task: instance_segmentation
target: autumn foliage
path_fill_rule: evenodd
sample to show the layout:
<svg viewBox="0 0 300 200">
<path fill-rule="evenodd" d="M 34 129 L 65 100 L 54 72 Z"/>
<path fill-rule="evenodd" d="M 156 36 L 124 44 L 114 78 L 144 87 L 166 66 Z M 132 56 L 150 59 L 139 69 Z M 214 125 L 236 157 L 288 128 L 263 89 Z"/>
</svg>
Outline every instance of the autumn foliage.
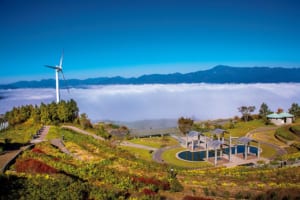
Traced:
<svg viewBox="0 0 300 200">
<path fill-rule="evenodd" d="M 15 168 L 17 172 L 35 173 L 45 173 L 47 174 L 56 173 L 59 171 L 54 168 L 40 161 L 34 159 L 28 158 L 30 159 L 21 160 L 17 160 L 16 165 L 15 163 Z"/>
</svg>

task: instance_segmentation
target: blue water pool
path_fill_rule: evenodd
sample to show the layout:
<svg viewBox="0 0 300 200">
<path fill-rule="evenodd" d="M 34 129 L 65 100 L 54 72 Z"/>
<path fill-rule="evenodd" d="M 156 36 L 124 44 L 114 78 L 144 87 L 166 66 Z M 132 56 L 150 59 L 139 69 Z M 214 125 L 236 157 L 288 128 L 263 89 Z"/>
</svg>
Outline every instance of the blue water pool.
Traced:
<svg viewBox="0 0 300 200">
<path fill-rule="evenodd" d="M 190 151 L 183 151 L 179 153 L 178 152 L 178 157 L 181 159 L 189 161 L 204 161 L 204 160 L 206 157 L 206 152 L 205 150 L 203 151 L 192 152 Z M 243 145 L 238 145 L 237 148 L 237 153 L 244 153 L 245 151 L 245 146 Z M 250 153 L 257 155 L 258 151 L 258 148 L 256 147 L 250 146 L 249 149 Z M 214 150 L 210 150 L 208 153 L 208 157 L 215 157 L 215 152 Z M 236 149 L 235 147 L 231 147 L 231 152 L 232 154 L 236 154 Z M 223 151 L 223 153 L 228 154 L 229 152 L 229 148 L 224 148 Z M 220 156 L 220 150 L 218 150 L 218 156 Z"/>
</svg>

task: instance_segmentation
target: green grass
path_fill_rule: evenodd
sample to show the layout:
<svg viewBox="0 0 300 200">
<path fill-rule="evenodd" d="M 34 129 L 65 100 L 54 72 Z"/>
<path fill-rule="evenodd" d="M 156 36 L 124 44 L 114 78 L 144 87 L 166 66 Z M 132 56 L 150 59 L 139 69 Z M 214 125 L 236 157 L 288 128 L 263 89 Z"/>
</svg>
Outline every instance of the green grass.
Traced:
<svg viewBox="0 0 300 200">
<path fill-rule="evenodd" d="M 129 142 L 133 143 L 147 146 L 155 148 L 161 148 L 166 146 L 170 146 L 177 145 L 178 143 L 178 141 L 173 138 L 169 136 L 164 136 L 162 137 L 158 137 L 144 138 L 140 138 L 129 140 Z"/>
<path fill-rule="evenodd" d="M 30 123 L 23 123 L 25 124 L 18 125 L 14 127 L 11 127 L 1 132 L 0 137 L 0 141 L 3 142 L 4 142 L 5 139 L 9 139 L 9 142 L 12 143 L 17 143 L 24 144 L 28 142 L 29 142 L 39 129 L 40 127 L 40 125 L 34 125 Z"/>
<path fill-rule="evenodd" d="M 276 150 L 273 148 L 267 145 L 261 144 L 260 145 L 261 149 L 262 147 L 262 151 L 261 156 L 265 158 L 271 158 L 275 156 L 276 154 Z"/>
<path fill-rule="evenodd" d="M 186 168 L 203 168 L 212 166 L 213 165 L 209 163 L 204 161 L 196 162 L 190 162 L 181 160 L 176 157 L 176 154 L 181 151 L 183 150 L 187 150 L 184 148 L 175 148 L 165 151 L 162 155 L 162 159 L 169 164 L 172 165 L 179 167 Z"/>
<path fill-rule="evenodd" d="M 283 139 L 291 141 L 296 139 L 296 136 L 289 130 L 290 126 L 284 126 L 282 127 L 281 127 L 277 129 L 275 134 L 283 138 Z"/>
<path fill-rule="evenodd" d="M 152 161 L 152 155 L 149 150 L 148 150 L 137 148 L 125 146 L 121 146 L 120 148 L 121 148 L 128 151 L 132 154 L 136 156 L 134 157 L 141 159 L 149 161 Z"/>
<path fill-rule="evenodd" d="M 254 139 L 256 139 L 260 141 L 265 141 L 263 142 L 271 143 L 278 146 L 282 146 L 286 144 L 282 142 L 275 137 L 275 131 L 271 131 L 273 130 L 269 131 L 266 131 L 262 133 L 263 132 L 255 133 L 252 135 Z"/>
<path fill-rule="evenodd" d="M 227 130 L 231 135 L 232 136 L 236 137 L 240 137 L 244 136 L 250 131 L 257 128 L 265 126 L 265 125 L 262 120 L 251 120 L 253 121 L 245 122 L 241 121 L 235 124 L 235 127 L 233 129 L 229 129 Z"/>
</svg>

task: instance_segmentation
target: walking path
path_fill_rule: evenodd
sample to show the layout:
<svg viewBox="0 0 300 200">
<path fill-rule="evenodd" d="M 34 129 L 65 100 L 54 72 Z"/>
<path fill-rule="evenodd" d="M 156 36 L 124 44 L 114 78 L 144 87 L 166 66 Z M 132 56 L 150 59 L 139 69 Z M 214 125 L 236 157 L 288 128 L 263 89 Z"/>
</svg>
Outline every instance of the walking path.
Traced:
<svg viewBox="0 0 300 200">
<path fill-rule="evenodd" d="M 38 137 L 30 141 L 30 144 L 27 145 L 17 150 L 6 151 L 1 154 L 0 155 L 0 173 L 4 173 L 7 168 L 17 157 L 20 154 L 25 150 L 28 149 L 35 144 L 36 144 L 45 140 L 45 136 L 46 136 L 48 132 L 50 127 L 48 126 L 44 126 L 43 128 L 38 131 L 37 135 Z"/>
<path fill-rule="evenodd" d="M 180 145 L 174 145 L 176 146 L 172 146 L 161 148 L 154 152 L 152 158 L 155 162 L 162 163 L 166 162 L 162 159 L 162 157 L 163 152 L 164 152 L 168 150 L 180 147 Z"/>
<path fill-rule="evenodd" d="M 103 137 L 93 134 L 89 132 L 73 126 L 67 125 L 63 125 L 62 128 L 64 128 L 75 131 L 76 132 L 91 136 L 98 140 L 100 140 L 104 141 L 105 139 Z"/>
<path fill-rule="evenodd" d="M 155 148 L 143 145 L 131 143 L 127 141 L 124 141 L 120 143 L 121 146 L 125 146 L 138 148 L 148 150 L 156 151 L 158 149 L 156 148 Z"/>
<path fill-rule="evenodd" d="M 50 142 L 52 145 L 58 148 L 64 153 L 69 154 L 67 155 L 72 155 L 68 150 L 63 143 L 64 142 L 60 139 L 52 139 Z"/>
</svg>

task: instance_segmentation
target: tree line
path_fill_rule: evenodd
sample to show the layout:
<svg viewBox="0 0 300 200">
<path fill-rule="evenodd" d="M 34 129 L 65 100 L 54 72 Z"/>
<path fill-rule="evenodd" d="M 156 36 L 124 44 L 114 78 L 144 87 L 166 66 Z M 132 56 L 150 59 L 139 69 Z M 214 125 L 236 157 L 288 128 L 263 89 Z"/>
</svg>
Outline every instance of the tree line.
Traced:
<svg viewBox="0 0 300 200">
<path fill-rule="evenodd" d="M 53 102 L 49 104 L 40 103 L 40 106 L 26 105 L 18 107 L 14 107 L 11 111 L 6 112 L 5 116 L 5 120 L 7 120 L 11 126 L 23 123 L 29 120 L 31 120 L 36 123 L 48 124 L 71 123 L 78 119 L 79 109 L 76 102 L 72 99 L 68 101 L 63 100 L 58 103 Z"/>
</svg>

